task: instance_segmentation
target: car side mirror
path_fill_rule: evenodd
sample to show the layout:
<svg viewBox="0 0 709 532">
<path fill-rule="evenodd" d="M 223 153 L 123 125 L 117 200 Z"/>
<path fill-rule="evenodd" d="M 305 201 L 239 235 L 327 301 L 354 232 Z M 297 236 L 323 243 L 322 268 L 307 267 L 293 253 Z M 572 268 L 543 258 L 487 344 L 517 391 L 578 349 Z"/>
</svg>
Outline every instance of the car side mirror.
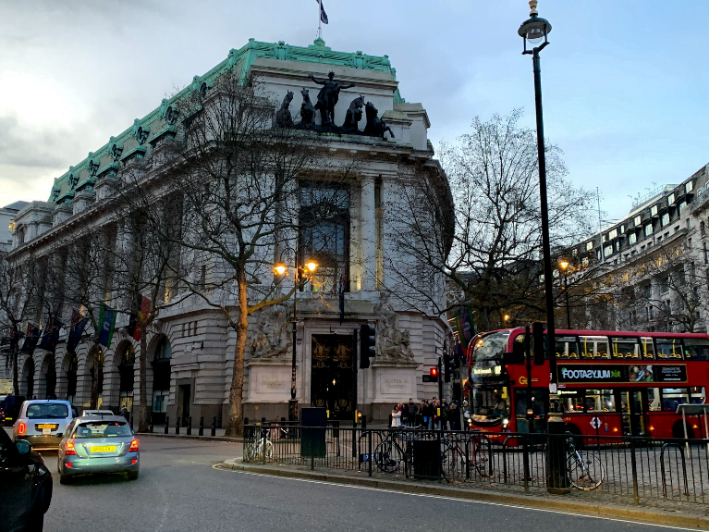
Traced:
<svg viewBox="0 0 709 532">
<path fill-rule="evenodd" d="M 20 455 L 24 455 L 28 454 L 31 450 L 31 445 L 28 441 L 20 440 L 14 443 L 17 450 Z"/>
</svg>

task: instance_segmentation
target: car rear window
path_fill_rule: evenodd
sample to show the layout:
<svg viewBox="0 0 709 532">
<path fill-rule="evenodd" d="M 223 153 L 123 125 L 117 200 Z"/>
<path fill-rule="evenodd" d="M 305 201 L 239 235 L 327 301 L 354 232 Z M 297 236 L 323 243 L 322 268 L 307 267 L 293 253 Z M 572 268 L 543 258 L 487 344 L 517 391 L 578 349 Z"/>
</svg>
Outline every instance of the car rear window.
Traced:
<svg viewBox="0 0 709 532">
<path fill-rule="evenodd" d="M 27 407 L 27 418 L 32 419 L 60 419 L 69 417 L 69 410 L 67 405 L 59 403 L 42 403 L 38 404 L 32 404 Z"/>
<path fill-rule="evenodd" d="M 80 438 L 92 438 L 131 437 L 132 433 L 130 428 L 127 423 L 117 422 L 110 422 L 96 421 L 94 422 L 86 422 L 78 425 L 75 432 L 75 437 Z"/>
</svg>

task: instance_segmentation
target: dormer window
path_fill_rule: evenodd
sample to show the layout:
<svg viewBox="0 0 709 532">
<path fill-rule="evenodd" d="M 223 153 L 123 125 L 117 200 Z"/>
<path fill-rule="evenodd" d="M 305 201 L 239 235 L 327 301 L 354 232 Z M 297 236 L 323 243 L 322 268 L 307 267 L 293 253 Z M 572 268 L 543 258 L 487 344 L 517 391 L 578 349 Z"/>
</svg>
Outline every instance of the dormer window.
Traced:
<svg viewBox="0 0 709 532">
<path fill-rule="evenodd" d="M 693 188 L 693 183 L 694 182 L 690 181 L 685 184 L 685 193 L 689 193 L 692 192 Z"/>
<path fill-rule="evenodd" d="M 652 216 L 656 216 L 658 212 L 658 207 L 659 206 L 655 205 L 651 207 L 651 214 Z"/>
</svg>

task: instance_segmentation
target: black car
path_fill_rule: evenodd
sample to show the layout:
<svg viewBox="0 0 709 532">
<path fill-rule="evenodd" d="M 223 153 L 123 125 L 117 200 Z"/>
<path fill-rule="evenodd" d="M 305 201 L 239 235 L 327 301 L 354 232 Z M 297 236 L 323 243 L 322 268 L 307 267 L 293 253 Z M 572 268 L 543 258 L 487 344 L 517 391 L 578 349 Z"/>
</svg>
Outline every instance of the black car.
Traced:
<svg viewBox="0 0 709 532">
<path fill-rule="evenodd" d="M 39 532 L 43 531 L 44 516 L 51 502 L 53 487 L 52 475 L 39 454 L 31 451 L 31 445 L 25 441 L 12 442 L 6 431 L 0 427 L 0 532 Z"/>
<path fill-rule="evenodd" d="M 13 425 L 19 414 L 22 405 L 26 398 L 24 396 L 12 395 L 8 395 L 0 404 L 0 424 Z"/>
</svg>

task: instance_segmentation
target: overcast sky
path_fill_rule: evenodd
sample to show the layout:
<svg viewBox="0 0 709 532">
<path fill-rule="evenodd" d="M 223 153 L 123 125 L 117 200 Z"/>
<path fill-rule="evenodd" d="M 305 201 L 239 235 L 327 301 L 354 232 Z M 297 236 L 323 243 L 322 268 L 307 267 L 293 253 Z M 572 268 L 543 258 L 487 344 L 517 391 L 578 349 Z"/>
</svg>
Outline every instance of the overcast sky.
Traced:
<svg viewBox="0 0 709 532">
<path fill-rule="evenodd" d="M 16 200 L 47 200 L 54 178 L 160 104 L 162 98 L 224 60 L 230 48 L 240 48 L 250 39 L 306 46 L 316 37 L 318 5 L 312 0 L 0 0 L 0 206 Z M 552 23 L 551 44 L 541 53 L 546 136 L 563 150 L 572 181 L 589 189 L 599 188 L 604 218 L 621 218 L 630 210 L 632 199 L 662 184 L 680 182 L 709 161 L 707 118 L 709 109 L 706 40 L 709 1 L 611 0 L 540 0 L 539 13 Z M 406 101 L 424 103 L 432 123 L 429 135 L 435 145 L 465 133 L 476 114 L 487 120 L 493 113 L 508 114 L 513 108 L 524 108 L 524 125 L 534 126 L 534 102 L 531 58 L 522 55 L 518 26 L 529 14 L 526 0 L 324 0 L 330 24 L 324 27 L 324 38 L 332 50 L 390 56 Z"/>
</svg>

